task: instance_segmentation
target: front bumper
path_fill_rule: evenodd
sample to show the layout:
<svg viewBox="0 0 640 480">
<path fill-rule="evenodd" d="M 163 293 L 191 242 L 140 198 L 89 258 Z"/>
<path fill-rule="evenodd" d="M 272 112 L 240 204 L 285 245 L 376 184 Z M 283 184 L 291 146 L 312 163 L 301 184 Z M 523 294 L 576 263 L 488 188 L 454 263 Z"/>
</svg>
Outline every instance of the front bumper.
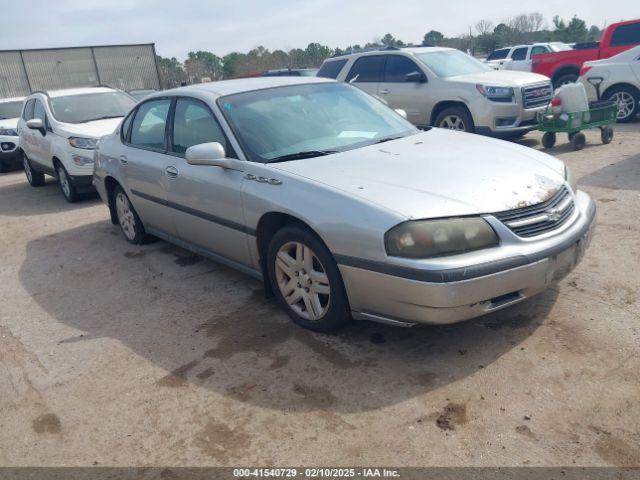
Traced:
<svg viewBox="0 0 640 480">
<path fill-rule="evenodd" d="M 18 142 L 18 137 L 8 136 L 1 135 L 0 138 L 0 160 L 7 161 L 15 161 L 17 162 L 21 160 L 19 153 Z"/>
<path fill-rule="evenodd" d="M 581 260 L 593 234 L 596 212 L 595 204 L 586 194 L 582 194 L 579 206 L 580 213 L 569 229 L 557 235 L 558 241 L 542 250 L 524 255 L 506 257 L 499 260 L 440 272 L 440 281 L 421 281 L 420 278 L 433 278 L 432 272 L 416 269 L 412 272 L 408 269 L 384 272 L 369 270 L 352 262 L 338 261 L 353 313 L 354 318 L 404 325 L 419 324 L 449 324 L 483 315 L 522 301 L 543 291 L 569 273 Z"/>
<path fill-rule="evenodd" d="M 473 115 L 477 133 L 494 136 L 506 136 L 529 132 L 537 128 L 536 116 L 538 112 L 544 112 L 547 106 L 542 106 L 534 108 L 524 109 L 522 105 L 518 103 L 507 103 L 493 102 L 482 98 L 482 101 L 474 102 L 473 109 Z"/>
</svg>

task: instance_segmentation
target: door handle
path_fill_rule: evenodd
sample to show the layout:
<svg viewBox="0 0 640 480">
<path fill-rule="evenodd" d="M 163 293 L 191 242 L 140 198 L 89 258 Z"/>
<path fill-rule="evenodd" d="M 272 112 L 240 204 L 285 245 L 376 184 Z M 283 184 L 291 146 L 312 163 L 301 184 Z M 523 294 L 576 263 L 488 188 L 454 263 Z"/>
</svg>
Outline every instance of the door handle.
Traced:
<svg viewBox="0 0 640 480">
<path fill-rule="evenodd" d="M 391 92 L 387 89 L 382 89 L 378 92 L 381 94 L 388 94 Z"/>
<path fill-rule="evenodd" d="M 175 178 L 177 177 L 179 173 L 176 167 L 172 166 L 170 166 L 165 168 L 165 173 L 167 177 L 171 178 Z"/>
<path fill-rule="evenodd" d="M 121 155 L 119 158 L 119 160 L 122 165 L 126 165 L 128 162 L 128 160 L 126 156 L 125 155 Z"/>
</svg>

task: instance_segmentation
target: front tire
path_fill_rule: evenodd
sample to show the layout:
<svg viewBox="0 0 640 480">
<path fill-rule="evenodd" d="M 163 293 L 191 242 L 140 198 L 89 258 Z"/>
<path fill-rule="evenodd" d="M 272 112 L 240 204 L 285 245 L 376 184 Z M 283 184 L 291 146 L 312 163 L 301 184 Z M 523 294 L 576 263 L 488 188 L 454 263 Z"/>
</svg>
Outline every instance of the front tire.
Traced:
<svg viewBox="0 0 640 480">
<path fill-rule="evenodd" d="M 10 170 L 10 166 L 8 161 L 0 160 L 0 173 L 5 173 L 9 171 Z"/>
<path fill-rule="evenodd" d="M 26 177 L 29 183 L 33 187 L 39 187 L 45 185 L 45 178 L 44 174 L 35 170 L 31 167 L 30 162 L 24 152 L 22 152 L 23 165 Z"/>
<path fill-rule="evenodd" d="M 347 324 L 351 318 L 347 297 L 339 270 L 331 253 L 317 237 L 305 229 L 293 225 L 282 229 L 275 234 L 269 245 L 267 255 L 267 266 L 270 281 L 277 299 L 293 321 L 304 328 L 319 332 L 327 332 L 334 331 Z"/>
<path fill-rule="evenodd" d="M 65 168 L 61 163 L 56 163 L 56 171 L 60 188 L 62 193 L 64 197 L 69 203 L 73 203 L 77 202 L 80 198 L 76 188 L 73 184 L 71 178 Z"/>
<path fill-rule="evenodd" d="M 462 107 L 449 107 L 440 112 L 434 122 L 436 127 L 459 131 L 471 133 L 475 133 L 475 126 L 472 118 L 468 110 Z"/>
<path fill-rule="evenodd" d="M 112 196 L 112 200 L 117 220 L 124 238 L 131 244 L 140 245 L 148 242 L 149 238 L 138 215 L 125 192 L 120 186 L 116 186 L 113 191 Z"/>
<path fill-rule="evenodd" d="M 606 94 L 606 99 L 617 103 L 618 105 L 617 121 L 621 123 L 627 123 L 633 121 L 639 112 L 640 108 L 640 93 L 636 90 L 629 86 L 622 85 L 611 88 Z"/>
<path fill-rule="evenodd" d="M 560 76 L 554 83 L 554 90 L 560 88 L 561 86 L 569 84 L 574 83 L 578 80 L 578 75 L 576 74 L 567 74 Z"/>
</svg>

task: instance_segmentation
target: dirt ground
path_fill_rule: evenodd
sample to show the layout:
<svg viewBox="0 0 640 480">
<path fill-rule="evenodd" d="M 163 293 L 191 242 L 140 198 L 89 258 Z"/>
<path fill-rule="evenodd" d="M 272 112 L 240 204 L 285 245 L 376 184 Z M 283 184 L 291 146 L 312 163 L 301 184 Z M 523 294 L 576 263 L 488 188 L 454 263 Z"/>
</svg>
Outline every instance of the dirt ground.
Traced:
<svg viewBox="0 0 640 480">
<path fill-rule="evenodd" d="M 581 152 L 570 151 L 563 137 L 552 153 L 567 161 L 580 179 L 581 187 L 597 201 L 599 212 L 597 232 L 582 264 L 556 287 L 527 302 L 484 318 L 446 327 L 397 328 L 359 321 L 337 335 L 320 335 L 297 328 L 262 293 L 260 284 L 244 275 L 160 241 L 140 248 L 127 244 L 109 222 L 106 208 L 94 197 L 74 205 L 66 204 L 52 179 L 44 188 L 31 189 L 20 171 L 0 176 L 0 466 L 160 465 L 165 466 L 233 465 L 546 466 L 640 466 L 640 123 L 617 127 L 613 145 L 600 146 L 598 132 L 588 133 L 589 146 Z M 521 142 L 538 149 L 540 135 L 532 133 Z"/>
</svg>

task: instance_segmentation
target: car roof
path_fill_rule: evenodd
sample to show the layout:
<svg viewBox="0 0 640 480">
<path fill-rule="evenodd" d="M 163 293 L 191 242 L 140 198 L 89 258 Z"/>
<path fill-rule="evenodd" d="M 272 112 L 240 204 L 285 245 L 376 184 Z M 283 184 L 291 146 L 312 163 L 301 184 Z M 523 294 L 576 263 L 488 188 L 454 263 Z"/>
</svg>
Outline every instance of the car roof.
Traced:
<svg viewBox="0 0 640 480">
<path fill-rule="evenodd" d="M 39 92 L 33 92 L 36 93 L 43 93 L 47 95 L 52 98 L 87 94 L 98 93 L 105 93 L 118 91 L 114 89 L 109 87 L 97 86 L 99 87 L 88 87 L 74 88 L 54 90 L 50 90 Z"/>
<path fill-rule="evenodd" d="M 10 98 L 0 98 L 0 103 L 7 103 L 14 102 L 23 101 L 25 97 L 12 97 Z"/>
<path fill-rule="evenodd" d="M 454 48 L 440 47 L 416 46 L 417 47 L 386 48 L 367 50 L 356 52 L 340 55 L 326 59 L 325 62 L 334 61 L 353 58 L 361 56 L 367 56 L 392 54 L 400 54 L 404 53 L 415 54 L 427 52 L 448 51 L 456 50 Z"/>
<path fill-rule="evenodd" d="M 316 77 L 253 77 L 240 79 L 226 80 L 192 85 L 178 88 L 154 94 L 148 98 L 166 95 L 168 93 L 172 95 L 193 92 L 204 92 L 218 96 L 222 96 L 264 89 L 285 86 L 318 83 L 336 83 L 334 80 Z"/>
</svg>

